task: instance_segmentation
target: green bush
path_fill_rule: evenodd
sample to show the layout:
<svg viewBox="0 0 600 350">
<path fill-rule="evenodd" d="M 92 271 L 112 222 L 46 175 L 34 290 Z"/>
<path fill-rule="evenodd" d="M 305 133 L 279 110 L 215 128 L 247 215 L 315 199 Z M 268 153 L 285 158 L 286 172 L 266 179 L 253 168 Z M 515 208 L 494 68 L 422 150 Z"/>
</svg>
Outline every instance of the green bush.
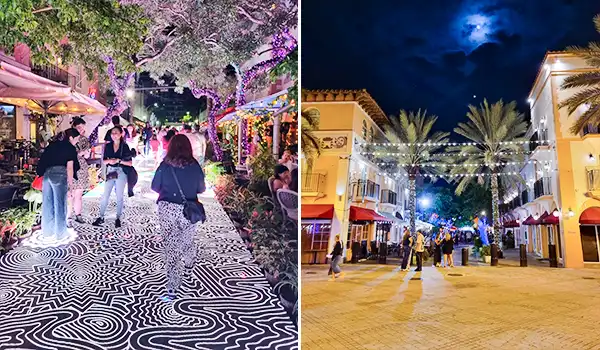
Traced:
<svg viewBox="0 0 600 350">
<path fill-rule="evenodd" d="M 483 256 L 490 256 L 491 254 L 491 249 L 489 245 L 485 245 L 481 247 L 480 251 L 480 255 Z"/>
<path fill-rule="evenodd" d="M 251 184 L 252 183 L 266 182 L 274 173 L 274 169 L 277 163 L 273 156 L 269 147 L 265 145 L 260 145 L 257 155 L 253 157 L 249 157 L 247 163 L 250 169 L 252 174 L 250 180 Z"/>
<path fill-rule="evenodd" d="M 208 183 L 213 184 L 213 185 L 217 183 L 218 178 L 223 175 L 225 171 L 221 163 L 219 162 L 208 162 L 204 167 L 205 179 Z"/>
</svg>

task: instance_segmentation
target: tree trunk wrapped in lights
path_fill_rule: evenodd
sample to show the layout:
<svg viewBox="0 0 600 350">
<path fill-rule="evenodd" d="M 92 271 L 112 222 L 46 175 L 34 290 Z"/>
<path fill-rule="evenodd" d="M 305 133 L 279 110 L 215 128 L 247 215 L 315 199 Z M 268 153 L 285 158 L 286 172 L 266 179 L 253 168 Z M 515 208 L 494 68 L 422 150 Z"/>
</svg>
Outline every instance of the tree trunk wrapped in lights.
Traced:
<svg viewBox="0 0 600 350">
<path fill-rule="evenodd" d="M 493 237 L 495 243 L 501 248 L 500 229 L 498 221 L 499 217 L 499 195 L 498 176 L 495 172 L 491 176 L 492 205 Z"/>
<path fill-rule="evenodd" d="M 409 178 L 409 214 L 410 226 L 411 234 L 415 235 L 416 231 L 416 175 L 410 175 Z"/>
</svg>

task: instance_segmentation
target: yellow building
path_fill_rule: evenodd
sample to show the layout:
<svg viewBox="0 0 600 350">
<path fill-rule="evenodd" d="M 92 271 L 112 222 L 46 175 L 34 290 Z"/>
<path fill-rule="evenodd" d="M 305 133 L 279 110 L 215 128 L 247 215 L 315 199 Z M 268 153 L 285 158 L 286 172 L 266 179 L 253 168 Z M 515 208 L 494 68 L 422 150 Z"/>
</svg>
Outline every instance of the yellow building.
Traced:
<svg viewBox="0 0 600 350">
<path fill-rule="evenodd" d="M 529 97 L 531 112 L 531 128 L 529 135 L 534 143 L 530 143 L 529 163 L 521 169 L 526 184 L 511 187 L 505 198 L 505 225 L 515 232 L 516 244 L 526 244 L 530 252 L 542 258 L 550 258 L 555 251 L 559 266 L 571 268 L 582 268 L 584 264 L 600 262 L 600 160 L 600 132 L 597 125 L 591 125 L 579 134 L 570 133 L 570 129 L 574 122 L 585 110 L 586 106 L 582 106 L 575 114 L 569 116 L 566 108 L 558 109 L 560 102 L 577 93 L 577 89 L 562 90 L 561 85 L 565 78 L 576 73 L 592 70 L 582 58 L 566 53 L 548 52 L 545 57 Z"/>
<path fill-rule="evenodd" d="M 324 263 L 328 253 L 332 250 L 336 233 L 340 234 L 345 250 L 346 258 L 350 258 L 352 243 L 360 243 L 360 251 L 353 254 L 362 257 L 368 251 L 379 248 L 380 242 L 399 242 L 402 228 L 406 224 L 403 220 L 406 195 L 406 184 L 401 182 L 402 177 L 388 174 L 360 154 L 357 144 L 377 140 L 386 141 L 382 128 L 390 122 L 385 114 L 369 94 L 364 90 L 321 90 L 317 91 L 302 91 L 302 110 L 318 120 L 319 128 L 313 133 L 319 138 L 321 145 L 321 154 L 314 162 L 312 169 L 308 169 L 303 162 L 301 178 L 302 198 L 302 263 Z"/>
</svg>

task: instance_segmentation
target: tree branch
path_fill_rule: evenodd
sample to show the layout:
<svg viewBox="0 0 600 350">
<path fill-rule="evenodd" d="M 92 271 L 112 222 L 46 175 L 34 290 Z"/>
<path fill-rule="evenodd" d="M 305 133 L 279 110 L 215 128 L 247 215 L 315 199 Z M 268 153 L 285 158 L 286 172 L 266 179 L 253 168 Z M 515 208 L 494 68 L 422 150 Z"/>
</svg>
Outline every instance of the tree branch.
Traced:
<svg viewBox="0 0 600 350">
<path fill-rule="evenodd" d="M 49 6 L 35 10 L 32 11 L 32 14 L 36 14 L 53 10 L 54 8 L 52 6 Z"/>
<path fill-rule="evenodd" d="M 247 12 L 244 8 L 240 6 L 236 6 L 237 10 L 238 8 L 238 13 L 244 16 L 249 20 L 254 23 L 260 25 L 264 25 L 265 23 L 265 22 L 253 17 L 250 13 Z"/>
<path fill-rule="evenodd" d="M 164 47 L 156 54 L 152 56 L 146 57 L 139 61 L 135 64 L 137 68 L 138 68 L 145 64 L 153 61 L 161 57 L 167 49 L 169 47 L 177 41 L 180 37 L 175 37 L 166 43 Z"/>
</svg>

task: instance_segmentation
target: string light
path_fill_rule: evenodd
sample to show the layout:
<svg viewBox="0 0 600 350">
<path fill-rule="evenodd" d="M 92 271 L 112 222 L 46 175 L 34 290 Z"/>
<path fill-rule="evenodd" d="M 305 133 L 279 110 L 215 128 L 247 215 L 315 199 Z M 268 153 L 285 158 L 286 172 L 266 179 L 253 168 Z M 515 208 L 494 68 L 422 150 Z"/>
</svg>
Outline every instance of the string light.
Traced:
<svg viewBox="0 0 600 350">
<path fill-rule="evenodd" d="M 441 163 L 419 163 L 418 166 L 423 167 L 476 167 L 485 166 L 489 167 L 496 166 L 521 165 L 526 164 L 540 164 L 544 162 L 533 160 L 523 162 L 510 162 L 488 163 L 469 163 L 463 164 Z M 380 166 L 392 165 L 403 166 L 417 166 L 417 164 L 404 163 L 388 162 L 374 162 L 373 164 Z"/>
<path fill-rule="evenodd" d="M 390 142 L 382 143 L 373 143 L 359 142 L 359 146 L 367 145 L 380 146 L 392 147 L 415 146 L 433 147 L 454 146 L 474 146 L 481 145 L 484 143 L 466 142 L 434 142 L 412 143 L 394 143 Z M 495 143 L 501 145 L 523 145 L 531 143 L 540 144 L 548 144 L 552 141 L 548 140 L 523 140 L 519 141 L 503 141 Z"/>
<path fill-rule="evenodd" d="M 413 156 L 415 153 L 391 152 L 384 152 L 378 151 L 374 152 L 362 151 L 358 153 L 362 155 L 385 156 Z M 528 155 L 534 153 L 533 151 L 508 151 L 504 152 L 494 152 L 494 155 Z M 468 156 L 473 155 L 470 153 L 433 153 L 432 156 L 446 157 L 459 156 Z M 550 151 L 548 150 L 538 150 L 541 151 Z"/>
</svg>

